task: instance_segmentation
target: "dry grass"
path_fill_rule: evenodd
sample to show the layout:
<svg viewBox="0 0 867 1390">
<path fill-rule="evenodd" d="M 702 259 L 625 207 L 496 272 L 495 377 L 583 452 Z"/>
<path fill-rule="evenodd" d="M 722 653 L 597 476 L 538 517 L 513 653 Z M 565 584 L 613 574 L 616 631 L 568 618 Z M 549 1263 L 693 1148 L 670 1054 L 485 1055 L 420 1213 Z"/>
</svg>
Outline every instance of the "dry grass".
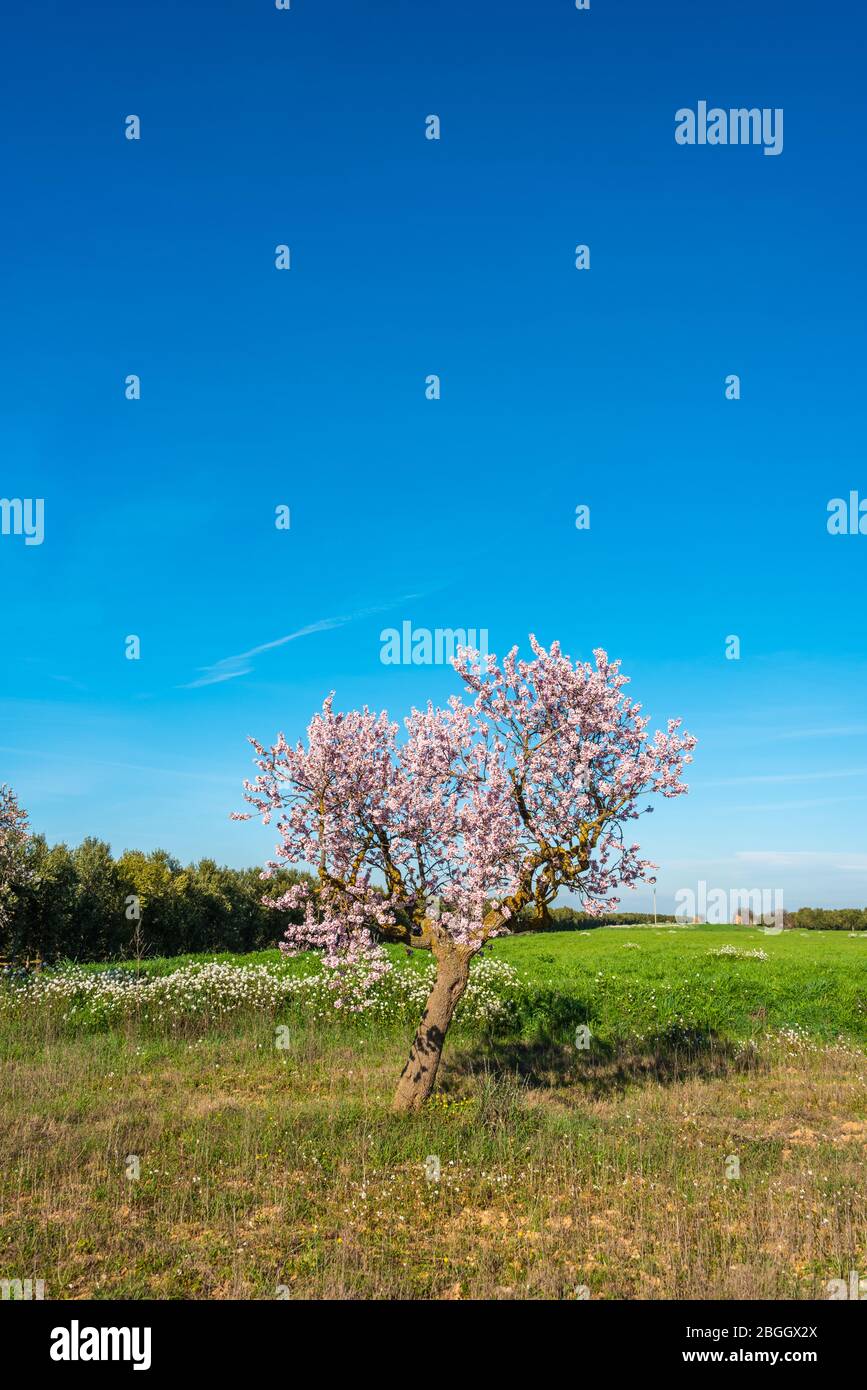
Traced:
<svg viewBox="0 0 867 1390">
<path fill-rule="evenodd" d="M 0 1277 L 45 1278 L 47 1297 L 236 1298 L 297 1298 L 574 1298 L 585 1285 L 593 1298 L 821 1298 L 827 1280 L 867 1266 L 867 1203 L 863 1174 L 867 1139 L 867 1057 L 859 1051 L 768 1039 L 756 1049 L 709 1044 L 665 1056 L 624 1052 L 601 1062 L 567 1049 L 512 1047 L 493 1062 L 467 1041 L 452 1045 L 439 1098 L 418 1117 L 394 1117 L 387 1109 L 406 1040 L 345 1030 L 295 1036 L 289 1052 L 280 1052 L 265 1023 L 185 1043 L 106 1035 L 43 1044 L 11 1042 L 3 1072 L 0 1162 Z M 424 1175 L 427 1155 L 440 1158 L 439 1183 Z M 140 1156 L 140 1179 L 126 1177 L 127 1155 Z M 727 1156 L 740 1158 L 740 1180 L 726 1179 Z"/>
</svg>

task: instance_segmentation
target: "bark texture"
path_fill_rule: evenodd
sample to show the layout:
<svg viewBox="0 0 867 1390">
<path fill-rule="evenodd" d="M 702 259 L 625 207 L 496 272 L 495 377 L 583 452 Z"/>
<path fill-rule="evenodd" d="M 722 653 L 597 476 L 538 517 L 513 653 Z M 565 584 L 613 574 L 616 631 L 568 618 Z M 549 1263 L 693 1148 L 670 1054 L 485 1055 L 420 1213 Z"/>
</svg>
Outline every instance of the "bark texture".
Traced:
<svg viewBox="0 0 867 1390">
<path fill-rule="evenodd" d="M 467 985 L 470 961 L 476 949 L 434 939 L 432 950 L 437 962 L 437 974 L 394 1097 L 393 1106 L 394 1111 L 411 1111 L 419 1109 L 433 1091 L 446 1034 L 456 1007 Z"/>
</svg>

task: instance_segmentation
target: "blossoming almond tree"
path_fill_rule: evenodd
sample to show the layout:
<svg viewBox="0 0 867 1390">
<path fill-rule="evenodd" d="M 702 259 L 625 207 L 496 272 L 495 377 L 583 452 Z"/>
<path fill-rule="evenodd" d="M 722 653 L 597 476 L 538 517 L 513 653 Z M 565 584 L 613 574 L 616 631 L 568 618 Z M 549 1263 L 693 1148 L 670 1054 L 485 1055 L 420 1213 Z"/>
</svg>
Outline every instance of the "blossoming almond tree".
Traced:
<svg viewBox="0 0 867 1390">
<path fill-rule="evenodd" d="M 502 662 L 462 647 L 453 665 L 464 680 L 465 697 L 454 696 L 445 709 L 412 710 L 402 740 L 388 716 L 367 710 L 335 713 L 331 695 L 309 725 L 306 744 L 289 745 L 281 734 L 269 750 L 254 740 L 259 775 L 245 783 L 245 797 L 268 824 L 274 817 L 281 841 L 264 877 L 282 863 L 309 865 L 316 874 L 316 886 L 297 885 L 270 904 L 279 909 L 302 909 L 304 919 L 288 928 L 282 950 L 322 949 L 326 965 L 365 964 L 374 972 L 382 968 L 385 941 L 433 953 L 438 971 L 395 1095 L 396 1110 L 417 1109 L 433 1090 L 447 1029 L 466 986 L 471 958 L 527 909 L 538 927 L 546 924 L 550 904 L 562 888 L 578 895 L 586 910 L 597 915 L 617 905 L 616 888 L 652 880 L 652 865 L 624 835 L 648 792 L 674 797 L 688 790 L 680 778 L 696 741 L 674 720 L 651 736 L 648 716 L 623 692 L 628 680 L 600 649 L 593 663 L 572 662 L 555 642 L 547 651 L 531 636 L 532 660 L 520 660 L 515 647 Z"/>
</svg>

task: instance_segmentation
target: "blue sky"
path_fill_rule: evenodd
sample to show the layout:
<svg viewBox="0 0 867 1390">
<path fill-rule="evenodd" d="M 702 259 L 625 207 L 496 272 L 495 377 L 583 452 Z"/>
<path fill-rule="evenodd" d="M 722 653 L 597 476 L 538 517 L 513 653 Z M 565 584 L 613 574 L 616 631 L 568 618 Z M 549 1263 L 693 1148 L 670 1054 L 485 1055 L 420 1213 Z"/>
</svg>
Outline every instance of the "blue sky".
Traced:
<svg viewBox="0 0 867 1390">
<path fill-rule="evenodd" d="M 366 702 L 397 715 L 458 688 L 449 668 L 382 665 L 379 634 L 387 626 L 487 628 L 494 652 L 535 634 L 584 659 L 598 645 L 622 659 L 634 693 L 659 720 L 680 714 L 700 740 L 689 794 L 642 821 L 642 848 L 660 863 L 659 909 L 684 885 L 784 887 L 787 906 L 867 902 L 867 722 L 865 636 L 866 536 L 828 536 L 827 501 L 866 488 L 863 17 L 847 3 L 593 4 L 583 13 L 566 1 L 419 5 L 298 0 L 284 13 L 263 0 L 149 4 L 43 4 L 6 17 L 1 100 L 4 138 L 1 497 L 45 499 L 45 543 L 0 535 L 0 778 L 16 786 L 37 830 L 73 842 L 94 833 L 113 843 L 249 864 L 268 856 L 272 832 L 227 821 L 250 765 L 245 735 L 297 737 L 329 689 L 344 707 Z M 674 111 L 698 104 L 784 108 L 784 150 L 676 145 Z M 590 272 L 573 268 L 577 243 L 591 246 Z M 741 376 L 741 400 L 724 399 L 727 374 Z M 274 269 L 279 243 L 291 246 L 292 270 Z M 124 399 L 128 374 L 141 376 L 141 401 Z M 141 141 L 124 138 L 126 115 L 141 117 Z M 442 139 L 425 140 L 425 117 L 440 115 Z M 424 398 L 428 374 L 441 375 L 442 399 Z M 291 507 L 291 530 L 274 528 L 276 505 Z M 141 660 L 125 659 L 126 635 L 141 637 Z M 590 530 L 574 528 L 577 504 L 591 506 Z M 741 637 L 741 660 L 725 660 L 727 635 Z"/>
</svg>

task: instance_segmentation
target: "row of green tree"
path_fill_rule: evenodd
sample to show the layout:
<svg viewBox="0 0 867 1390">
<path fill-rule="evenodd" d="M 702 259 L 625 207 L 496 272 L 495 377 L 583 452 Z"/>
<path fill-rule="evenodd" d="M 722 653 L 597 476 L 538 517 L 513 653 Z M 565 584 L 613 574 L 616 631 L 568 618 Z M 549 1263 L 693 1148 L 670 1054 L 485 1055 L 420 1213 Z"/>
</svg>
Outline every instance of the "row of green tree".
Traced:
<svg viewBox="0 0 867 1390">
<path fill-rule="evenodd" d="M 594 915 L 572 907 L 552 907 L 540 930 L 556 931 L 567 931 L 612 925 L 625 926 L 645 924 L 650 920 L 648 913 L 622 912 Z M 519 915 L 517 930 L 540 931 L 539 919 L 532 908 Z M 674 923 L 680 920 L 674 915 L 658 914 L 656 920 L 660 923 Z"/>
<path fill-rule="evenodd" d="M 784 929 L 816 930 L 867 931 L 867 908 L 844 908 L 836 909 L 803 907 L 791 912 L 783 912 Z M 611 913 L 596 917 L 571 907 L 551 908 L 548 921 L 543 929 L 554 931 L 565 931 L 605 925 L 630 925 L 645 924 L 651 919 L 648 913 Z M 660 913 L 656 919 L 660 923 L 685 925 L 684 918 Z M 525 926 L 530 929 L 530 916 L 522 917 L 518 930 Z M 754 914 L 748 910 L 744 914 L 748 920 L 758 922 Z M 534 919 L 533 930 L 539 930 L 538 924 Z"/>
<path fill-rule="evenodd" d="M 290 917 L 263 905 L 264 893 L 276 896 L 307 875 L 283 870 L 265 883 L 258 868 L 234 870 L 207 858 L 186 866 L 165 851 L 126 851 L 115 860 L 107 843 L 91 837 L 72 850 L 63 843 L 49 846 L 44 836 L 34 835 L 24 843 L 17 881 L 0 917 L 0 960 L 44 959 L 49 962 L 65 959 L 90 961 L 214 951 L 248 951 L 274 947 Z M 787 929 L 867 931 L 867 908 L 831 909 L 804 907 L 784 915 Z M 634 925 L 648 921 L 647 914 L 623 912 L 594 917 L 570 906 L 551 908 L 545 928 L 556 932 L 606 925 Z M 668 925 L 679 919 L 660 913 L 657 920 Z M 517 931 L 530 927 L 529 920 L 516 923 Z"/>
<path fill-rule="evenodd" d="M 50 846 L 42 835 L 27 839 L 20 871 L 5 913 L 0 915 L 0 960 L 18 960 L 39 957 L 48 962 L 64 959 L 88 961 L 212 951 L 248 951 L 272 947 L 282 935 L 290 916 L 262 905 L 265 892 L 276 896 L 305 875 L 283 870 L 264 883 L 259 869 L 232 870 L 207 859 L 185 866 L 162 849 L 147 853 L 128 850 L 115 860 L 107 843 L 90 837 L 73 850 L 63 843 Z"/>
<path fill-rule="evenodd" d="M 847 908 L 833 909 L 802 907 L 791 913 L 784 913 L 785 926 L 805 930 L 824 930 L 867 931 L 867 908 Z"/>
</svg>

